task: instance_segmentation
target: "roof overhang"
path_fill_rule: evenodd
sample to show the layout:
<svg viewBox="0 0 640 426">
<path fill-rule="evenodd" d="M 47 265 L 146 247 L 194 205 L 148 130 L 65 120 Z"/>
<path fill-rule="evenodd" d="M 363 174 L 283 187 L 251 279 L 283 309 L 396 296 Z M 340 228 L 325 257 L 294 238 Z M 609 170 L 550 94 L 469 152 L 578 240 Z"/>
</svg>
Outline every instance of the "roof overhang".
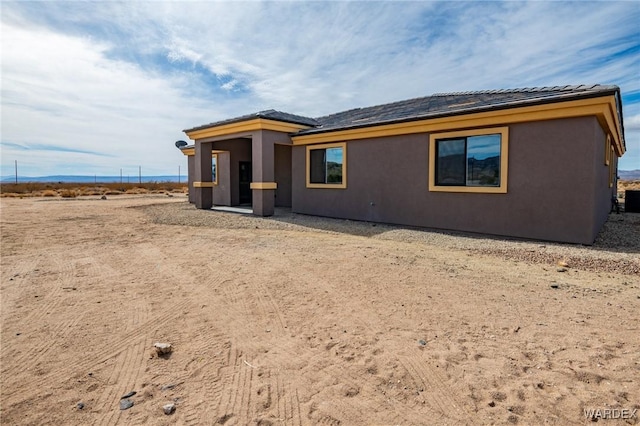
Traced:
<svg viewBox="0 0 640 426">
<path fill-rule="evenodd" d="M 187 156 L 191 155 L 195 155 L 195 149 L 194 145 L 191 145 L 180 148 L 180 150 L 183 154 L 183 155 Z"/>
<path fill-rule="evenodd" d="M 311 126 L 261 118 L 255 118 L 249 120 L 238 122 L 229 123 L 191 130 L 184 131 L 189 138 L 193 140 L 198 140 L 206 138 L 218 137 L 246 133 L 263 130 L 268 130 L 289 133 L 295 133 L 301 130 L 310 128 Z"/>
<path fill-rule="evenodd" d="M 181 149 L 182 154 L 186 156 L 194 156 L 195 154 L 195 147 L 192 145 Z M 212 150 L 212 154 L 218 154 L 223 153 L 226 151 L 220 150 Z"/>
<path fill-rule="evenodd" d="M 624 140 L 623 127 L 618 109 L 618 102 L 614 93 L 603 96 L 576 100 L 570 100 L 540 104 L 531 106 L 513 106 L 503 109 L 495 109 L 490 111 L 466 113 L 428 118 L 388 124 L 383 124 L 303 135 L 292 135 L 293 145 L 303 145 L 383 137 L 420 133 L 429 133 L 434 132 L 536 121 L 589 116 L 595 116 L 605 132 L 611 135 L 618 156 L 622 156 L 626 150 Z"/>
</svg>

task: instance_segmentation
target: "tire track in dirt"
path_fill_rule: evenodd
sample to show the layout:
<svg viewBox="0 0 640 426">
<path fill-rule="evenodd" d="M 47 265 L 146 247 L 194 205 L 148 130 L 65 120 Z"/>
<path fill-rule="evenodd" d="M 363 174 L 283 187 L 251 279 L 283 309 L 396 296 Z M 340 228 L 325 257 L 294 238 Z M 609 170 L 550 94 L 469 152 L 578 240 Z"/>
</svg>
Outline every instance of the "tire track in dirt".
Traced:
<svg viewBox="0 0 640 426">
<path fill-rule="evenodd" d="M 210 422 L 216 415 L 215 409 L 222 397 L 221 369 L 228 365 L 233 347 L 227 336 L 207 323 L 203 323 L 196 331 L 194 338 L 191 342 L 193 355 L 178 375 L 173 375 L 172 380 L 179 383 L 185 383 L 202 397 L 198 400 L 186 400 L 181 408 L 184 418 L 185 424 L 192 425 L 198 425 Z M 161 373 L 167 376 L 171 376 L 171 372 L 164 368 Z"/>
<path fill-rule="evenodd" d="M 19 324 L 24 324 L 25 320 L 20 317 L 20 311 L 12 307 L 19 304 L 19 298 L 24 295 L 20 292 L 8 287 L 12 286 L 21 287 L 25 285 L 26 277 L 28 274 L 35 270 L 39 263 L 33 256 L 28 258 L 7 261 L 6 257 L 2 262 L 3 272 L 5 276 L 9 276 L 9 280 L 3 280 L 2 287 L 2 298 L 0 298 L 0 313 L 3 317 L 3 333 L 2 340 L 0 344 L 0 357 L 6 362 L 7 358 L 13 360 L 19 354 L 8 339 L 7 325 L 12 323 Z"/>
<path fill-rule="evenodd" d="M 22 371 L 34 369 L 40 363 L 42 359 L 50 355 L 50 352 L 59 350 L 60 341 L 73 330 L 84 316 L 81 312 L 79 315 L 61 323 L 56 324 L 53 329 L 49 332 L 46 340 L 38 338 L 38 342 L 31 348 L 15 357 L 10 358 L 10 363 L 8 367 L 3 369 L 2 372 L 6 384 L 10 383 L 15 371 Z"/>
<path fill-rule="evenodd" d="M 418 356 L 403 356 L 399 360 L 404 368 L 414 380 L 417 384 L 422 386 L 423 391 L 422 395 L 428 405 L 432 407 L 434 411 L 438 412 L 441 416 L 457 422 L 461 421 L 465 421 L 472 418 L 461 399 L 454 394 L 449 386 L 445 384 L 443 379 L 438 371 L 430 366 L 428 361 L 422 357 Z"/>
<path fill-rule="evenodd" d="M 3 360 L 11 359 L 9 366 L 4 362 L 2 373 L 6 380 L 12 376 L 14 371 L 19 370 L 29 370 L 38 364 L 41 359 L 49 353 L 52 349 L 57 348 L 56 342 L 62 341 L 75 327 L 83 317 L 84 313 L 70 309 L 69 312 L 75 312 L 73 317 L 61 323 L 56 323 L 48 332 L 46 337 L 38 339 L 31 347 L 19 354 L 8 358 L 3 354 Z M 60 270 L 58 278 L 53 285 L 53 289 L 42 298 L 46 301 L 41 306 L 33 308 L 33 311 L 20 321 L 28 324 L 33 323 L 39 324 L 43 323 L 50 324 L 45 319 L 59 304 L 62 298 L 59 297 L 65 287 L 72 287 L 74 281 L 73 270 L 74 272 L 73 263 L 69 261 L 62 262 L 55 258 L 51 259 L 58 265 Z"/>
<path fill-rule="evenodd" d="M 75 370 L 82 374 L 129 350 L 143 339 L 150 335 L 158 328 L 182 315 L 184 310 L 189 306 L 189 302 L 185 301 L 175 305 L 173 310 L 153 317 L 140 326 L 129 332 L 125 333 L 119 337 L 109 341 L 104 342 L 101 346 L 90 353 L 83 354 L 75 361 Z M 59 370 L 43 377 L 39 378 L 28 386 L 28 389 L 32 389 L 33 394 L 29 395 L 24 394 L 20 395 L 21 399 L 25 399 L 33 396 L 45 388 L 69 378 L 65 370 Z M 106 354 L 101 357 L 100 354 Z"/>
<path fill-rule="evenodd" d="M 302 424 L 301 408 L 297 390 L 293 388 L 289 382 L 282 378 L 278 373 L 273 376 L 273 383 L 275 384 L 276 392 L 276 404 L 277 410 L 276 412 L 277 420 L 282 422 L 283 425 L 301 426 Z"/>
<path fill-rule="evenodd" d="M 228 322 L 249 321 L 254 327 L 237 327 L 233 339 L 218 331 L 212 333 L 211 326 L 201 331 L 200 336 L 211 336 L 211 338 L 220 342 L 227 342 L 225 360 L 217 369 L 203 368 L 198 378 L 205 386 L 205 394 L 212 404 L 200 404 L 199 415 L 190 412 L 186 420 L 188 424 L 200 424 L 214 420 L 222 423 L 233 420 L 237 422 L 251 421 L 259 413 L 264 410 L 257 399 L 257 390 L 265 374 L 264 368 L 253 366 L 250 353 L 239 348 L 239 342 L 254 340 L 253 330 L 263 324 L 272 326 L 276 332 L 283 330 L 280 320 L 274 318 L 273 312 L 278 308 L 272 305 L 268 296 L 259 293 L 266 290 L 262 287 L 256 290 L 255 284 L 228 278 L 209 264 L 205 280 L 199 285 L 199 289 L 206 289 L 208 294 L 203 294 L 197 300 L 207 300 L 209 304 L 214 305 L 216 323 L 223 324 Z M 206 343 L 201 344 L 209 354 L 216 352 L 216 346 L 212 347 L 212 343 L 208 338 Z"/>
<path fill-rule="evenodd" d="M 321 378 L 328 377 L 340 377 L 340 383 L 334 386 L 340 386 L 340 398 L 326 397 L 330 401 L 322 405 L 330 408 L 318 408 L 315 402 L 307 416 L 315 423 L 324 424 L 352 424 L 371 411 L 379 411 L 383 406 L 385 411 L 381 413 L 384 417 L 383 424 L 424 424 L 424 414 L 412 406 L 397 398 L 392 397 L 388 394 L 382 393 L 370 383 L 363 383 L 361 370 L 346 368 L 339 364 L 330 364 L 322 368 L 317 369 Z M 391 356 L 383 356 L 382 360 L 389 362 L 397 358 Z"/>
<path fill-rule="evenodd" d="M 93 257 L 67 260 L 62 260 L 57 257 L 52 257 L 51 261 L 58 266 L 59 274 L 53 289 L 45 298 L 47 302 L 31 315 L 26 318 L 25 322 L 34 321 L 44 322 L 47 315 L 58 308 L 61 299 L 60 294 L 66 289 L 75 289 L 78 285 L 78 277 L 81 269 L 88 269 L 88 276 L 100 276 L 105 270 L 109 272 L 109 276 L 120 274 L 113 268 L 108 266 L 107 262 L 111 256 L 106 256 L 102 263 L 96 261 Z M 74 330 L 80 321 L 84 318 L 86 313 L 74 309 L 75 302 L 64 307 L 65 311 L 74 313 L 74 317 L 61 323 L 56 323 L 52 330 L 48 331 L 46 339 L 39 339 L 37 344 L 17 357 L 12 359 L 12 363 L 15 367 L 8 370 L 3 370 L 3 374 L 10 375 L 15 368 L 24 369 L 30 369 L 37 365 L 52 349 L 57 350 L 57 343 L 62 342 L 66 336 Z M 134 309 L 134 322 L 125 330 L 129 330 L 145 320 L 148 313 L 148 304 L 144 303 L 144 309 Z"/>
<path fill-rule="evenodd" d="M 44 302 L 22 320 L 26 323 L 39 323 L 58 306 L 62 298 L 59 297 L 63 291 L 63 288 L 75 288 L 75 279 L 74 275 L 75 267 L 72 260 L 63 260 L 59 258 L 50 256 L 50 260 L 56 267 L 54 272 L 59 274 L 55 282 L 51 285 L 51 289 L 43 298 Z"/>
<path fill-rule="evenodd" d="M 100 412 L 106 412 L 95 424 L 102 425 L 116 424 L 124 411 L 119 410 L 119 402 L 122 395 L 136 388 L 138 377 L 143 369 L 143 364 L 146 357 L 149 339 L 143 335 L 136 344 L 131 346 L 117 356 L 105 389 L 96 402 L 96 409 Z"/>
<path fill-rule="evenodd" d="M 186 425 L 201 425 L 209 422 L 216 417 L 215 407 L 222 397 L 222 387 L 220 383 L 220 378 L 218 373 L 223 366 L 202 365 L 185 376 L 181 381 L 188 381 L 192 386 L 195 384 L 199 385 L 196 392 L 201 395 L 201 399 L 194 401 L 186 401 L 181 410 L 184 414 L 184 420 Z"/>
<path fill-rule="evenodd" d="M 244 364 L 241 360 L 242 355 L 234 345 L 229 354 L 231 358 L 226 366 L 220 369 L 221 380 L 223 386 L 222 393 L 222 397 L 216 410 L 215 415 L 219 422 L 223 422 L 232 417 L 238 416 L 240 411 L 236 409 L 237 402 L 239 393 L 242 400 L 245 387 L 240 384 L 244 384 L 244 380 L 247 370 L 253 370 L 250 366 Z"/>
<path fill-rule="evenodd" d="M 280 307 L 267 287 L 258 280 L 255 280 L 253 284 L 256 286 L 257 291 L 254 293 L 261 307 L 261 313 L 270 320 L 269 323 L 274 324 L 270 327 L 280 334 L 284 333 L 287 327 L 283 317 L 282 311 Z"/>
</svg>

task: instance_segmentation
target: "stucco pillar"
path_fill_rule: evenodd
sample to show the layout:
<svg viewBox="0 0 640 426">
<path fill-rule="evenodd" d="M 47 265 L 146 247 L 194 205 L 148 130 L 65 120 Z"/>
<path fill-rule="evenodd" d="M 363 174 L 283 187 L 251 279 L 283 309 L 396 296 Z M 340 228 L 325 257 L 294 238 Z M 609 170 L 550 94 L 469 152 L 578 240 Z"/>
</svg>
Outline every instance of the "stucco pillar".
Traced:
<svg viewBox="0 0 640 426">
<path fill-rule="evenodd" d="M 187 155 L 188 177 L 188 199 L 190 203 L 195 203 L 195 191 L 193 185 L 194 180 L 195 176 L 195 155 Z"/>
<path fill-rule="evenodd" d="M 260 216 L 270 216 L 274 214 L 275 204 L 275 191 L 278 185 L 275 183 L 274 162 L 274 143 L 276 136 L 271 133 L 273 132 L 259 131 L 252 134 L 252 181 L 251 185 L 252 193 L 252 206 L 254 214 Z"/>
<path fill-rule="evenodd" d="M 195 147 L 195 176 L 193 184 L 195 195 L 194 200 L 197 209 L 210 209 L 213 205 L 213 201 L 212 162 L 212 143 L 200 143 L 196 142 Z"/>
</svg>

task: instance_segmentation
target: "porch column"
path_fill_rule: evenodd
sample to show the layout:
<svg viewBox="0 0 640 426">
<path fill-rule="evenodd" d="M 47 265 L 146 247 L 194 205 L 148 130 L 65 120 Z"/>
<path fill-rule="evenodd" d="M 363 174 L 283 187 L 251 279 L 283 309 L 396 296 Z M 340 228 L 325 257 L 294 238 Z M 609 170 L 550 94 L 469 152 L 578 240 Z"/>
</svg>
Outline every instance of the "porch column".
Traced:
<svg viewBox="0 0 640 426">
<path fill-rule="evenodd" d="M 274 143 L 275 137 L 269 131 L 257 131 L 252 136 L 252 181 L 251 185 L 252 193 L 252 206 L 254 214 L 260 216 L 270 216 L 274 214 L 275 200 L 275 191 L 277 187 L 275 182 L 274 163 Z"/>
<path fill-rule="evenodd" d="M 189 203 L 195 203 L 195 191 L 193 186 L 195 175 L 195 155 L 187 155 L 188 165 L 188 199 Z"/>
<path fill-rule="evenodd" d="M 197 209 L 210 209 L 213 205 L 213 201 L 212 162 L 212 143 L 203 143 L 195 142 L 195 176 L 193 184 L 195 195 L 194 200 Z"/>
</svg>

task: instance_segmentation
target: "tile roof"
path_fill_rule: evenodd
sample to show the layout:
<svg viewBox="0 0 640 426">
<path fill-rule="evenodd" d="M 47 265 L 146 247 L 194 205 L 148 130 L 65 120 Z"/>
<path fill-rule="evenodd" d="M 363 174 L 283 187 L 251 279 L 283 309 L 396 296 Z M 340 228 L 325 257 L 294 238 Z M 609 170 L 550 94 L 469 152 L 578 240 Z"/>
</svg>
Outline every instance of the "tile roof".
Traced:
<svg viewBox="0 0 640 426">
<path fill-rule="evenodd" d="M 534 105 L 614 94 L 618 105 L 618 112 L 622 121 L 620 94 L 619 86 L 612 85 L 596 85 L 575 85 L 461 92 L 439 93 L 428 96 L 363 108 L 358 108 L 314 118 L 291 114 L 271 109 L 211 123 L 186 130 L 185 132 L 203 129 L 231 123 L 246 121 L 256 118 L 262 118 L 310 126 L 310 128 L 299 131 L 296 135 L 312 134 L 352 128 L 365 127 L 392 123 L 502 109 L 518 106 Z"/>
<path fill-rule="evenodd" d="M 562 86 L 463 92 L 440 93 L 429 96 L 369 107 L 354 109 L 316 118 L 321 125 L 311 129 L 302 130 L 297 134 L 308 134 L 353 128 L 453 115 L 521 106 L 556 102 L 580 98 L 599 96 L 619 92 L 619 87 L 611 85 L 582 85 L 578 86 Z"/>
<path fill-rule="evenodd" d="M 317 126 L 320 124 L 315 119 L 311 118 L 279 111 L 272 109 L 262 111 L 237 117 L 214 122 L 189 129 L 183 131 L 188 132 L 198 130 L 228 124 L 246 121 L 258 118 L 263 118 L 278 121 L 304 125 L 309 126 Z"/>
</svg>

